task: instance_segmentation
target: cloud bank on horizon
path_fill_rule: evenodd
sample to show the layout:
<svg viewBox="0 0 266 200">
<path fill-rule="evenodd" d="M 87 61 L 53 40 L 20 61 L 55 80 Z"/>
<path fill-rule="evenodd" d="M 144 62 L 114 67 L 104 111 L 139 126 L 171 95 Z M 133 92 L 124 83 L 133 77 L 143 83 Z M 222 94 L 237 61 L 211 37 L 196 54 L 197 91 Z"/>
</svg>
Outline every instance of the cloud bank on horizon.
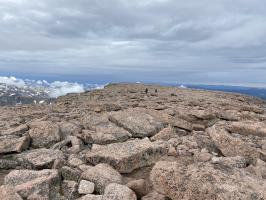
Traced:
<svg viewBox="0 0 266 200">
<path fill-rule="evenodd" d="M 69 93 L 80 93 L 85 92 L 85 86 L 82 84 L 69 82 L 65 82 L 57 81 L 50 83 L 45 80 L 25 80 L 14 77 L 1 77 L 0 75 L 0 84 L 2 84 L 10 86 L 14 86 L 20 88 L 26 88 L 28 87 L 32 89 L 36 89 L 41 90 L 46 92 L 48 96 L 52 98 L 56 98 L 60 96 L 63 96 Z"/>
<path fill-rule="evenodd" d="M 0 7 L 0 69 L 2 73 L 8 72 L 40 74 L 79 75 L 101 75 L 119 81 L 177 81 L 182 82 L 247 84 L 254 85 L 266 85 L 266 25 L 266 9 L 264 0 L 204 0 L 200 1 L 190 0 L 185 1 L 177 0 L 90 0 L 86 1 L 80 0 L 40 0 L 36 1 L 26 0 L 1 0 Z"/>
</svg>

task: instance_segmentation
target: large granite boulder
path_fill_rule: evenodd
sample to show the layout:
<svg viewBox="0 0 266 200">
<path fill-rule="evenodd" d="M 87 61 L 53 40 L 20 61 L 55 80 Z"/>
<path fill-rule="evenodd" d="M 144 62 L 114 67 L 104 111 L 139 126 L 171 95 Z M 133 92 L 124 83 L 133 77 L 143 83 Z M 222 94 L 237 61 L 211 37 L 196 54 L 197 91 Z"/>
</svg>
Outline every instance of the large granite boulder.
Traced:
<svg viewBox="0 0 266 200">
<path fill-rule="evenodd" d="M 174 200 L 182 199 L 185 200 L 199 200 L 208 199 L 212 200 L 235 199 L 266 199 L 266 182 L 246 172 L 242 169 L 226 167 L 222 165 L 209 163 L 185 165 L 178 162 L 172 162 L 162 161 L 157 163 L 156 164 L 151 173 L 151 179 L 154 189 L 158 192 Z"/>
<path fill-rule="evenodd" d="M 155 135 L 157 133 L 162 129 L 164 128 L 164 124 L 152 116 L 139 109 L 127 109 L 129 110 L 125 110 L 117 112 L 112 113 L 109 118 L 112 122 L 125 129 L 131 133 L 133 137 L 137 137 L 142 138 Z"/>
<path fill-rule="evenodd" d="M 8 185 L 14 187 L 14 192 L 16 192 L 24 199 L 30 199 L 34 197 L 38 197 L 40 199 L 52 199 L 56 200 L 59 199 L 60 195 L 59 191 L 60 189 L 60 178 L 58 173 L 57 170 L 43 170 L 39 171 L 25 170 L 13 170 L 7 175 L 6 176 L 4 181 L 5 185 Z"/>
<path fill-rule="evenodd" d="M 61 166 L 64 162 L 65 157 L 63 153 L 61 151 L 57 150 L 55 150 L 42 148 L 40 149 L 36 149 L 25 152 L 17 156 L 20 161 L 25 168 L 30 169 L 37 169 L 35 170 L 46 169 L 57 168 Z"/>
<path fill-rule="evenodd" d="M 225 127 L 219 124 L 217 124 L 212 127 L 207 129 L 207 132 L 212 140 L 213 140 L 215 144 L 222 153 L 225 156 L 230 157 L 239 156 L 243 156 L 252 161 L 253 160 L 257 158 L 264 160 L 266 159 L 266 153 L 261 150 L 261 149 L 254 147 L 251 142 L 250 142 L 243 140 L 239 137 L 235 137 L 228 132 L 225 128 Z"/>
<path fill-rule="evenodd" d="M 98 165 L 83 172 L 81 176 L 82 179 L 87 180 L 94 183 L 95 185 L 95 189 L 98 193 L 103 194 L 104 192 L 105 187 L 111 183 L 116 183 L 121 184 L 122 182 L 122 178 L 121 174 L 114 169 L 109 165 L 105 164 L 98 164 Z"/>
<path fill-rule="evenodd" d="M 244 121 L 242 122 L 234 122 L 230 123 L 228 127 L 226 128 L 231 132 L 236 133 L 244 135 L 250 135 L 262 137 L 266 137 L 266 123 L 264 122 L 245 121 Z"/>
<path fill-rule="evenodd" d="M 49 148 L 52 145 L 60 141 L 61 139 L 61 133 L 59 125 L 58 125 L 55 123 L 48 121 L 36 121 L 29 124 L 30 127 L 29 134 L 32 140 L 31 145 L 34 148 L 40 148 L 45 147 Z"/>
<path fill-rule="evenodd" d="M 30 142 L 30 138 L 28 134 L 23 135 L 25 136 L 10 135 L 6 135 L 0 136 L 0 154 L 13 153 L 17 153 L 21 152 L 25 150 L 29 147 Z"/>
<path fill-rule="evenodd" d="M 15 192 L 13 187 L 5 185 L 1 185 L 3 186 L 0 186 L 0 194 L 1 200 L 23 200 L 19 195 L 17 192 Z"/>
<path fill-rule="evenodd" d="M 132 136 L 128 131 L 120 127 L 109 121 L 108 117 L 107 115 L 101 116 L 91 116 L 91 115 L 83 118 L 82 120 L 85 125 L 86 129 L 82 131 L 81 138 L 85 143 L 92 144 L 101 144 L 101 145 L 113 143 L 126 141 L 128 139 Z"/>
<path fill-rule="evenodd" d="M 121 173 L 129 173 L 136 169 L 150 165 L 155 163 L 159 159 L 163 156 L 167 154 L 168 151 L 166 143 L 160 141 L 152 142 L 147 138 L 141 140 L 137 139 L 129 141 L 122 143 L 118 143 L 101 146 L 102 145 L 93 146 L 92 150 L 87 152 L 86 157 L 87 161 L 93 164 L 106 163 L 110 164 L 112 166 Z"/>
</svg>

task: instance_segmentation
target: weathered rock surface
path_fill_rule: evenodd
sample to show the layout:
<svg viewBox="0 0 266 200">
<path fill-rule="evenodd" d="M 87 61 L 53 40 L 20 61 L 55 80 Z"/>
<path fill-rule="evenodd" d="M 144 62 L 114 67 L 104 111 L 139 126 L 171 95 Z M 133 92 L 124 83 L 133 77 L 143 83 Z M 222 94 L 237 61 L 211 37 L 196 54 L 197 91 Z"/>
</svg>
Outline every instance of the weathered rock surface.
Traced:
<svg viewBox="0 0 266 200">
<path fill-rule="evenodd" d="M 5 186 L 0 186 L 0 196 L 2 200 L 24 200 L 15 192 L 13 187 L 7 186 L 3 185 Z"/>
<path fill-rule="evenodd" d="M 201 165 L 194 164 L 186 166 L 176 162 L 158 162 L 153 169 L 151 173 L 151 179 L 154 187 L 158 192 L 167 196 L 173 199 L 182 199 L 186 200 L 199 199 L 266 199 L 266 182 L 239 169 L 226 167 L 219 165 L 215 165 L 208 163 Z"/>
<path fill-rule="evenodd" d="M 28 135 L 23 136 L 21 137 L 14 135 L 3 135 L 5 136 L 0 136 L 0 154 L 9 153 L 21 152 L 26 149 L 27 149 L 30 143 L 30 139 Z"/>
<path fill-rule="evenodd" d="M 95 184 L 91 182 L 85 180 L 81 180 L 79 185 L 78 192 L 81 194 L 92 194 L 94 192 Z"/>
<path fill-rule="evenodd" d="M 24 170 L 15 170 L 11 172 L 5 177 L 5 185 L 9 185 L 14 187 L 14 191 L 18 193 L 22 198 L 26 198 L 30 199 L 34 196 L 37 196 L 43 199 L 59 199 L 60 179 L 59 175 L 57 171 L 58 170 L 44 170 L 40 171 Z"/>
<path fill-rule="evenodd" d="M 57 168 L 63 165 L 65 155 L 60 151 L 58 150 L 54 150 L 42 148 L 41 149 L 37 149 L 25 152 L 19 155 L 18 154 L 18 158 L 24 167 L 28 169 L 37 169 L 35 170 L 46 169 Z"/>
<path fill-rule="evenodd" d="M 155 163 L 161 157 L 167 154 L 167 145 L 162 142 L 150 142 L 148 138 L 140 140 L 138 139 L 121 143 L 110 144 L 105 146 L 98 145 L 92 148 L 93 149 L 86 154 L 86 158 L 91 164 L 107 163 L 113 166 L 117 170 L 121 173 L 129 173 L 136 169 L 150 165 Z"/>
<path fill-rule="evenodd" d="M 84 179 L 94 183 L 95 185 L 95 190 L 101 194 L 105 193 L 104 192 L 105 187 L 111 183 L 116 183 L 121 184 L 122 182 L 122 177 L 119 172 L 118 172 L 110 166 L 106 164 L 99 164 L 94 167 L 90 169 L 89 169 L 82 173 L 82 179 Z"/>
<path fill-rule="evenodd" d="M 105 189 L 103 197 L 103 200 L 137 200 L 137 198 L 135 194 L 132 190 L 125 186 L 114 183 L 110 184 L 109 184 Z"/>
<path fill-rule="evenodd" d="M 111 114 L 109 118 L 110 120 L 111 121 L 121 127 L 122 127 L 127 130 L 131 133 L 133 137 L 139 137 L 141 138 L 151 136 L 156 134 L 157 133 L 164 127 L 162 122 L 156 120 L 155 118 L 141 110 L 135 109 L 131 109 L 129 110 L 122 111 L 116 112 Z"/>
<path fill-rule="evenodd" d="M 102 90 L 89 91 L 82 94 L 70 94 L 59 98 L 50 104 L 19 105 L 14 107 L 0 107 L 0 199 L 7 200 L 77 200 L 133 200 L 137 199 L 148 200 L 221 200 L 228 199 L 259 200 L 266 199 L 266 102 L 256 98 L 238 94 L 167 87 L 137 84 L 110 84 Z"/>
<path fill-rule="evenodd" d="M 61 139 L 61 135 L 59 125 L 56 124 L 49 121 L 36 121 L 29 124 L 30 127 L 29 134 L 32 140 L 32 147 L 37 148 L 45 147 L 49 148 L 51 145 L 56 143 L 60 141 Z"/>
</svg>

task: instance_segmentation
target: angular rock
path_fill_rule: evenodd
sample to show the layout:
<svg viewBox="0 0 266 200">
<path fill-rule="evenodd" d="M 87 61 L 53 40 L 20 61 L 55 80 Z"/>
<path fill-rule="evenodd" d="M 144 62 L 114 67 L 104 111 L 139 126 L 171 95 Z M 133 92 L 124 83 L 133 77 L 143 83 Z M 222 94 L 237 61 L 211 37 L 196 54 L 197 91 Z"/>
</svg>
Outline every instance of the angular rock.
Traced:
<svg viewBox="0 0 266 200">
<path fill-rule="evenodd" d="M 92 194 L 94 192 L 95 184 L 92 182 L 84 180 L 81 180 L 79 184 L 78 192 L 81 194 Z"/>
<path fill-rule="evenodd" d="M 161 140 L 168 141 L 169 139 L 178 137 L 178 135 L 173 128 L 169 126 L 169 127 L 163 129 L 158 133 L 152 137 L 151 136 L 151 141 Z"/>
<path fill-rule="evenodd" d="M 254 165 L 250 165 L 245 169 L 249 172 L 257 176 L 257 177 L 265 180 L 266 178 L 266 163 L 263 161 L 259 159 L 257 159 L 255 164 Z"/>
<path fill-rule="evenodd" d="M 150 165 L 156 162 L 161 156 L 166 155 L 168 151 L 166 143 L 159 141 L 154 142 L 150 142 L 148 138 L 146 138 L 141 140 L 137 139 L 129 141 L 123 143 L 119 143 L 111 144 L 103 146 L 98 145 L 96 148 L 92 148 L 92 150 L 87 153 L 86 156 L 87 161 L 93 164 L 106 163 L 112 166 L 121 173 L 129 173 L 136 169 Z"/>
<path fill-rule="evenodd" d="M 141 197 L 147 194 L 148 193 L 148 189 L 146 183 L 144 179 L 140 179 L 136 180 L 133 180 L 127 183 L 127 187 L 134 191 L 138 197 Z"/>
<path fill-rule="evenodd" d="M 28 148 L 30 143 L 30 139 L 29 135 L 25 134 L 27 135 L 22 136 L 22 137 L 14 135 L 8 135 L 0 136 L 0 154 L 13 153 L 18 153 L 23 151 Z"/>
<path fill-rule="evenodd" d="M 96 192 L 103 194 L 104 192 L 105 187 L 111 183 L 117 183 L 121 184 L 122 182 L 122 177 L 119 172 L 118 172 L 115 170 L 110 166 L 106 164 L 98 164 L 98 165 L 83 172 L 81 177 L 84 179 L 94 183 Z"/>
<path fill-rule="evenodd" d="M 79 197 L 78 192 L 78 183 L 74 181 L 68 181 L 64 180 L 62 183 L 61 189 L 62 193 L 67 200 L 73 200 Z"/>
<path fill-rule="evenodd" d="M 52 149 L 57 149 L 62 151 L 66 153 L 75 154 L 79 153 L 82 149 L 83 147 L 83 143 L 78 137 L 74 136 L 67 136 L 64 140 L 60 142 L 53 145 Z"/>
<path fill-rule="evenodd" d="M 1 200 L 24 200 L 18 195 L 19 194 L 15 192 L 13 187 L 4 185 L 0 186 L 0 194 Z"/>
<path fill-rule="evenodd" d="M 3 169 L 7 170 L 11 169 L 15 169 L 19 164 L 16 160 L 15 158 L 12 157 L 8 158 L 0 159 L 0 170 Z"/>
<path fill-rule="evenodd" d="M 96 127 L 95 131 L 87 130 L 83 130 L 82 133 L 81 137 L 85 143 L 90 144 L 98 144 L 103 145 L 112 143 L 121 142 L 128 140 L 131 136 L 131 134 L 127 131 L 119 127 L 118 127 L 111 123 L 108 124 L 99 126 Z"/>
<path fill-rule="evenodd" d="M 129 132 L 122 128 L 117 126 L 108 120 L 108 116 L 106 115 L 102 115 L 104 116 L 87 116 L 82 119 L 82 120 L 85 125 L 87 129 L 82 131 L 81 138 L 85 143 L 90 144 L 94 143 L 95 144 L 106 144 L 125 141 L 131 137 L 132 136 Z"/>
<path fill-rule="evenodd" d="M 61 133 L 63 138 L 66 138 L 68 136 L 75 136 L 81 133 L 83 128 L 83 127 L 74 123 L 70 122 L 62 122 L 61 124 L 60 122 L 60 127 Z"/>
<path fill-rule="evenodd" d="M 43 199 L 52 199 L 56 200 L 60 197 L 59 193 L 60 187 L 60 178 L 58 173 L 57 170 L 43 170 L 39 171 L 27 170 L 12 170 L 5 178 L 5 185 L 9 185 L 14 187 L 14 191 L 18 193 L 21 197 L 26 199 L 33 195 L 37 195 L 37 196 L 42 198 Z"/>
<path fill-rule="evenodd" d="M 222 153 L 225 156 L 229 157 L 242 156 L 250 160 L 251 161 L 257 158 L 259 158 L 265 160 L 266 158 L 265 153 L 256 148 L 252 146 L 248 143 L 240 138 L 234 137 L 227 132 L 225 128 L 219 126 L 219 125 L 215 125 L 212 127 L 207 129 L 207 132 L 216 145 Z"/>
<path fill-rule="evenodd" d="M 63 153 L 61 151 L 57 150 L 56 150 L 41 148 L 42 149 L 37 149 L 25 152 L 19 155 L 18 154 L 18 158 L 21 162 L 24 167 L 28 169 L 33 169 L 37 170 L 44 169 L 49 169 L 54 168 L 52 169 L 58 168 L 63 165 L 65 157 Z"/>
<path fill-rule="evenodd" d="M 21 136 L 29 130 L 29 129 L 28 125 L 24 124 L 23 124 L 19 126 L 11 129 L 9 129 L 2 134 L 4 135 L 12 135 Z"/>
<path fill-rule="evenodd" d="M 137 200 L 137 198 L 135 194 L 132 190 L 127 187 L 126 186 L 114 183 L 110 184 L 105 188 L 105 189 L 103 197 L 103 200 Z"/>
<path fill-rule="evenodd" d="M 156 164 L 151 173 L 151 179 L 154 189 L 158 192 L 172 199 L 182 199 L 186 200 L 201 199 L 265 199 L 266 195 L 266 183 L 264 181 L 244 172 L 244 170 L 225 167 L 208 163 L 198 165 L 196 164 L 187 165 L 177 162 L 170 162 L 162 161 L 157 163 Z"/>
<path fill-rule="evenodd" d="M 122 127 L 131 133 L 133 137 L 138 137 L 142 138 L 155 135 L 157 133 L 162 129 L 164 128 L 164 124 L 145 112 L 138 109 L 129 109 L 123 111 L 115 112 L 110 115 L 109 120 L 121 127 Z"/>
<path fill-rule="evenodd" d="M 186 130 L 187 131 L 192 131 L 193 129 L 193 125 L 189 122 L 185 120 L 178 118 L 174 119 L 170 124 L 173 126 L 171 127 L 175 127 Z"/>
<path fill-rule="evenodd" d="M 242 122 L 233 122 L 227 127 L 230 132 L 236 133 L 244 135 L 252 135 L 262 137 L 266 137 L 266 123 L 260 122 L 249 121 L 246 121 Z"/>
<path fill-rule="evenodd" d="M 60 171 L 62 176 L 65 180 L 69 180 L 78 182 L 80 178 L 81 174 L 81 171 L 75 168 L 67 167 L 69 166 L 65 166 L 61 168 Z"/>
<path fill-rule="evenodd" d="M 32 140 L 31 146 L 34 148 L 40 148 L 45 147 L 49 148 L 52 145 L 60 141 L 61 139 L 61 134 L 60 129 L 58 125 L 52 122 L 48 121 L 36 121 L 29 124 L 30 127 L 29 134 Z"/>
<path fill-rule="evenodd" d="M 212 159 L 212 163 L 216 164 L 220 164 L 220 165 L 232 168 L 245 168 L 250 164 L 248 160 L 243 157 L 239 156 L 235 156 L 237 157 L 213 157 Z"/>
</svg>

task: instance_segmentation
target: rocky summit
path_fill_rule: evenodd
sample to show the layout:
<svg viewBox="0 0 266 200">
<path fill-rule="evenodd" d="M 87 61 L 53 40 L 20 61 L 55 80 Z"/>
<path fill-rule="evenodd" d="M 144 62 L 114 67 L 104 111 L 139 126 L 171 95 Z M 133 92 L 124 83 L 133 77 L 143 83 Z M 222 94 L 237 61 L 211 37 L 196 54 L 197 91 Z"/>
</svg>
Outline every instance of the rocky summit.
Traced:
<svg viewBox="0 0 266 200">
<path fill-rule="evenodd" d="M 103 89 L 91 91 L 80 94 L 70 94 L 59 98 L 51 104 L 18 105 L 14 107 L 0 107 L 0 200 L 139 200 L 219 200 L 226 199 L 237 200 L 261 200 L 266 199 L 266 102 L 258 98 L 231 93 L 186 89 L 153 85 L 131 84 L 110 84 Z"/>
</svg>

